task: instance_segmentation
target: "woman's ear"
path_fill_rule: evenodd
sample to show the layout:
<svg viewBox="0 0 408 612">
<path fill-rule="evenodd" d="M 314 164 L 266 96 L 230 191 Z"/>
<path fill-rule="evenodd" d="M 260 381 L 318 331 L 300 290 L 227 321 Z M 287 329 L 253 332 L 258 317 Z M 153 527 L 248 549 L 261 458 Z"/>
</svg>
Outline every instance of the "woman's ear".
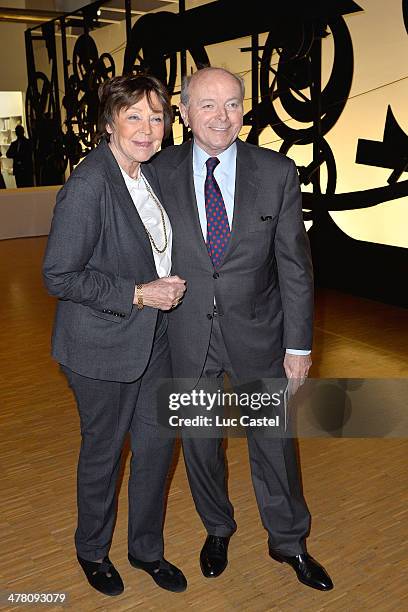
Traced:
<svg viewBox="0 0 408 612">
<path fill-rule="evenodd" d="M 110 124 L 107 123 L 105 126 L 106 131 L 108 134 L 112 134 L 113 132 L 112 128 L 111 128 Z"/>
</svg>

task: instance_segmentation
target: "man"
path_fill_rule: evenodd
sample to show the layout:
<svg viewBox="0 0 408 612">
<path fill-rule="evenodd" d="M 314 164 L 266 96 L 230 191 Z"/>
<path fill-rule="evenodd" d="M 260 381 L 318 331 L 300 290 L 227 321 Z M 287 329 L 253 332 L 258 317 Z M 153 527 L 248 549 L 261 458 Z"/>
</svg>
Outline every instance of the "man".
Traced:
<svg viewBox="0 0 408 612">
<path fill-rule="evenodd" d="M 7 157 L 13 159 L 13 174 L 14 174 L 17 187 L 29 187 L 33 186 L 33 172 L 32 149 L 30 140 L 25 137 L 24 127 L 20 124 L 16 126 L 15 130 L 17 138 L 11 144 L 6 153 Z"/>
<path fill-rule="evenodd" d="M 173 271 L 188 281 L 184 300 L 169 318 L 169 330 L 174 376 L 178 378 L 218 378 L 226 372 L 233 383 L 271 377 L 306 378 L 311 362 L 313 291 L 309 245 L 302 218 L 300 189 L 295 164 L 281 154 L 241 142 L 237 137 L 242 126 L 244 90 L 242 80 L 220 68 L 205 68 L 195 73 L 183 84 L 180 109 L 184 123 L 191 128 L 195 140 L 165 149 L 154 161 L 166 207 L 174 228 Z M 294 446 L 292 438 L 260 437 L 248 430 L 247 434 L 253 483 L 263 524 L 268 532 L 270 556 L 295 568 L 299 581 L 313 588 L 328 590 L 334 586 L 325 570 L 306 552 L 305 539 L 309 530 L 310 516 L 301 491 Z M 226 492 L 225 460 L 220 438 L 183 438 L 183 448 L 188 476 L 195 504 L 208 533 L 200 558 L 203 574 L 207 577 L 219 576 L 227 565 L 227 550 L 230 537 L 236 529 L 232 507 Z"/>
</svg>

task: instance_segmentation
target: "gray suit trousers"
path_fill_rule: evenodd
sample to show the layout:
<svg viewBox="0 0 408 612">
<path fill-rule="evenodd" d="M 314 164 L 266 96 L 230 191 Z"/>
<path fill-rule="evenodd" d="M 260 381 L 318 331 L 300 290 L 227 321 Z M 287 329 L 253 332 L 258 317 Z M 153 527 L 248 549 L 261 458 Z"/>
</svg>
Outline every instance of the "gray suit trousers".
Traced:
<svg viewBox="0 0 408 612">
<path fill-rule="evenodd" d="M 116 516 L 116 488 L 120 467 L 121 454 L 126 435 L 130 433 L 130 445 L 132 454 L 128 487 L 129 519 L 128 528 L 128 551 L 139 560 L 153 561 L 163 557 L 163 524 L 166 480 L 173 453 L 174 440 L 159 437 L 155 406 L 157 384 L 161 378 L 171 377 L 169 352 L 165 320 L 157 328 L 149 364 L 142 377 L 131 383 L 113 382 L 84 377 L 63 366 L 62 367 L 76 398 L 80 419 L 82 440 L 79 457 L 77 482 L 78 520 L 75 541 L 78 556 L 93 562 L 103 557 L 109 553 Z"/>
<path fill-rule="evenodd" d="M 293 556 L 305 552 L 305 541 L 310 528 L 310 515 L 302 493 L 295 446 L 293 438 L 269 437 L 262 437 L 252 434 L 250 428 L 246 429 L 252 480 L 262 523 L 268 534 L 271 548 L 286 555 Z M 227 494 L 225 456 L 222 438 L 212 437 L 183 437 L 183 450 L 189 482 L 196 508 L 209 535 L 228 537 L 237 529 L 233 516 L 233 508 Z M 222 385 L 222 378 L 226 372 L 234 386 L 238 381 L 234 375 L 220 328 L 218 316 L 214 316 L 210 342 L 202 377 L 220 379 L 220 389 Z M 276 372 L 277 377 L 284 377 L 284 371 Z"/>
</svg>

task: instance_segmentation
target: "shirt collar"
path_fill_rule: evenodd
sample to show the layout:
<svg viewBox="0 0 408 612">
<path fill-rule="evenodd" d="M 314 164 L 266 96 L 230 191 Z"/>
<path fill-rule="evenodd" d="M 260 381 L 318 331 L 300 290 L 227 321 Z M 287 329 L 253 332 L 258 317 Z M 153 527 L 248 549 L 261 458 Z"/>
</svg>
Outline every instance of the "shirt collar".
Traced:
<svg viewBox="0 0 408 612">
<path fill-rule="evenodd" d="M 193 169 L 195 174 L 206 174 L 206 162 L 211 156 L 200 147 L 199 147 L 194 140 L 193 147 Z M 220 168 L 224 165 L 228 166 L 232 166 L 234 163 L 236 158 L 237 150 L 236 142 L 235 141 L 224 151 L 216 156 L 220 162 Z"/>
</svg>

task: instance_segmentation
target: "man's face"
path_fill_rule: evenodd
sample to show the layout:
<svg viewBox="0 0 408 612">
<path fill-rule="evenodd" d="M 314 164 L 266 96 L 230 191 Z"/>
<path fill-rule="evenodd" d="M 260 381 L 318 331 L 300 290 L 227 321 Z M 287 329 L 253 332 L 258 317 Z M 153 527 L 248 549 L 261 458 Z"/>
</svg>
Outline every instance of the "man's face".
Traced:
<svg viewBox="0 0 408 612">
<path fill-rule="evenodd" d="M 241 86 L 234 77 L 223 71 L 214 69 L 200 73 L 190 82 L 189 95 L 189 102 L 187 107 L 180 103 L 180 110 L 184 123 L 191 128 L 196 143 L 211 156 L 216 156 L 228 148 L 237 138 L 243 124 L 243 104 Z"/>
</svg>

